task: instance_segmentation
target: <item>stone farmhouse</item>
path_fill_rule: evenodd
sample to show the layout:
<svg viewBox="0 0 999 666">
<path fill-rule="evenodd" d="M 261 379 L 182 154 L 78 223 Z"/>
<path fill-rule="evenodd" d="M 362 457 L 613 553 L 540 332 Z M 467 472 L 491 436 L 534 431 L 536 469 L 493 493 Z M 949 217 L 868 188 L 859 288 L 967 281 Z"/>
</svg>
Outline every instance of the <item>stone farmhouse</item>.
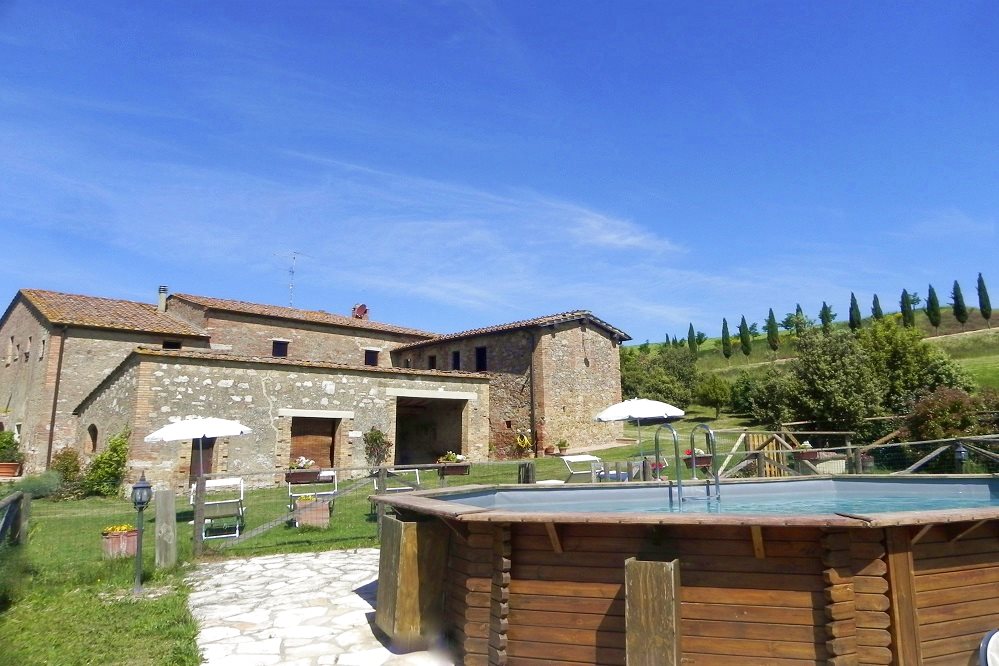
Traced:
<svg viewBox="0 0 999 666">
<path fill-rule="evenodd" d="M 597 424 L 592 418 L 602 408 L 621 399 L 618 345 L 630 337 L 584 310 L 444 335 L 371 321 L 364 306 L 355 306 L 351 316 L 168 292 L 161 286 L 156 304 L 27 289 L 20 289 L 0 320 L 0 343 L 6 346 L 0 373 L 0 429 L 13 429 L 26 455 L 26 472 L 46 470 L 55 452 L 72 446 L 86 459 L 103 449 L 110 435 L 130 431 L 130 481 L 142 469 L 155 485 L 184 489 L 196 471 L 235 473 L 285 468 L 300 455 L 324 467 L 364 466 L 362 433 L 373 427 L 386 432 L 393 443 L 390 460 L 397 464 L 431 463 L 448 450 L 465 453 L 472 461 L 515 456 L 517 434 L 531 437 L 533 455 L 562 439 L 575 446 L 608 442 L 621 436 L 621 424 Z M 210 442 L 199 449 L 193 442 L 146 444 L 142 438 L 167 423 L 197 415 L 237 419 L 254 430 L 252 434 Z"/>
</svg>

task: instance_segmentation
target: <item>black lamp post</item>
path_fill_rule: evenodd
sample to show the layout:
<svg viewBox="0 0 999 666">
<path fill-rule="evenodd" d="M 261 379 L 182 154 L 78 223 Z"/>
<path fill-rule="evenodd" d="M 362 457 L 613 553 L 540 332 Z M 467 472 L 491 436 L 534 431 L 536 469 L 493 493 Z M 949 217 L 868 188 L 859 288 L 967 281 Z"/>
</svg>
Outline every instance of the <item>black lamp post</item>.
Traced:
<svg viewBox="0 0 999 666">
<path fill-rule="evenodd" d="M 140 595 L 142 587 L 142 548 L 143 526 L 143 514 L 144 510 L 152 498 L 152 487 L 145 478 L 143 471 L 139 480 L 132 486 L 131 498 L 138 514 L 137 521 L 137 531 L 134 594 Z"/>
<path fill-rule="evenodd" d="M 959 442 L 954 450 L 955 463 L 956 473 L 964 473 L 964 467 L 967 460 L 968 460 L 969 454 L 968 450 Z"/>
</svg>

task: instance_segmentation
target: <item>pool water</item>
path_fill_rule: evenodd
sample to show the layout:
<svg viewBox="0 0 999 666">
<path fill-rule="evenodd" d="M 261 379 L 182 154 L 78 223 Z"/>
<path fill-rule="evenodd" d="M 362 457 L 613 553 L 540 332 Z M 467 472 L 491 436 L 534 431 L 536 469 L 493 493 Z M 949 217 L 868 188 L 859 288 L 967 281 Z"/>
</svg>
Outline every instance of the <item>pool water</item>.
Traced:
<svg viewBox="0 0 999 666">
<path fill-rule="evenodd" d="M 720 500 L 705 499 L 704 486 L 684 486 L 684 502 L 679 502 L 674 487 L 671 501 L 669 489 L 664 485 L 597 487 L 560 487 L 543 490 L 500 489 L 459 494 L 440 498 L 478 507 L 523 512 L 568 513 L 706 513 L 784 515 L 825 514 L 859 514 L 999 507 L 999 479 L 966 479 L 892 478 L 876 480 L 842 480 L 836 479 L 764 482 L 722 485 Z"/>
</svg>

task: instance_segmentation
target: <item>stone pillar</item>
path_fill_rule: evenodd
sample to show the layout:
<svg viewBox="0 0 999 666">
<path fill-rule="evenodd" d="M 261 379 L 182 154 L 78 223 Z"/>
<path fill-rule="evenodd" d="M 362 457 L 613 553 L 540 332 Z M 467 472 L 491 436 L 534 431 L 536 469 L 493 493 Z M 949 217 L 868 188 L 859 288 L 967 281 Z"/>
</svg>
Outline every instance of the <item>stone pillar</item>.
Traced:
<svg viewBox="0 0 999 666">
<path fill-rule="evenodd" d="M 171 568 L 177 564 L 177 545 L 175 496 L 171 490 L 157 490 L 154 495 L 155 513 L 155 568 Z"/>
</svg>

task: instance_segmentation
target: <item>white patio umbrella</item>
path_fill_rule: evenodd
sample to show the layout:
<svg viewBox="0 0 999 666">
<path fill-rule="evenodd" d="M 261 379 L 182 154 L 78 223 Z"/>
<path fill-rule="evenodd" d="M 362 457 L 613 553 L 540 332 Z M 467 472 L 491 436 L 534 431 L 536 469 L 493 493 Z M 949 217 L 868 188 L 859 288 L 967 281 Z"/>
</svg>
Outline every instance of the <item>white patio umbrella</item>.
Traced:
<svg viewBox="0 0 999 666">
<path fill-rule="evenodd" d="M 642 421 L 668 421 L 681 418 L 686 414 L 683 410 L 664 402 L 640 398 L 633 398 L 608 407 L 599 413 L 595 418 L 598 422 L 629 421 L 635 421 L 638 426 L 638 441 L 640 452 L 642 451 L 641 429 Z"/>
<path fill-rule="evenodd" d="M 213 417 L 199 417 L 171 423 L 156 430 L 145 437 L 144 442 L 149 443 L 189 440 L 199 440 L 199 451 L 205 439 L 243 435 L 252 433 L 251 429 L 234 420 L 229 420 Z M 203 476 L 203 468 L 199 470 L 199 474 Z M 202 459 L 199 454 L 199 466 Z"/>
</svg>

